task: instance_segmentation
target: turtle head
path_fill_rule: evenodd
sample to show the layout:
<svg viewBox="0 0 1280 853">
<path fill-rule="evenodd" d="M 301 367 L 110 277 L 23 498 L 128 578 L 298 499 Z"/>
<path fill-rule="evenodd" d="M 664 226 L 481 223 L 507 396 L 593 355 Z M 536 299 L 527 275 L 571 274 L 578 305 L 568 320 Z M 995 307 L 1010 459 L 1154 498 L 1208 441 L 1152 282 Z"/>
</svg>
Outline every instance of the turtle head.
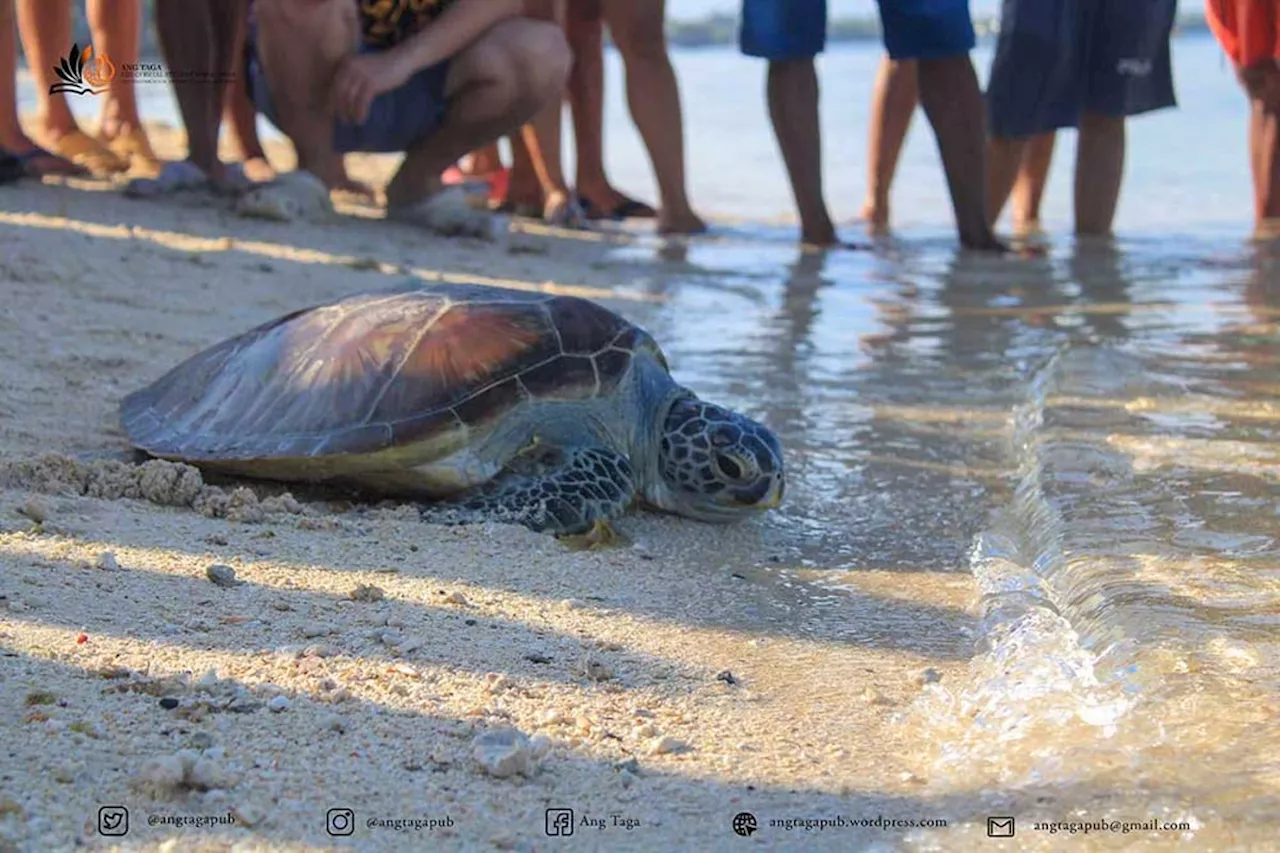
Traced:
<svg viewBox="0 0 1280 853">
<path fill-rule="evenodd" d="M 777 507 L 783 498 L 785 481 L 780 442 L 768 428 L 738 413 L 703 401 L 687 393 L 677 397 L 666 411 L 659 435 L 658 475 L 646 498 L 662 509 L 704 521 L 720 523 L 733 521 L 746 515 Z"/>
</svg>

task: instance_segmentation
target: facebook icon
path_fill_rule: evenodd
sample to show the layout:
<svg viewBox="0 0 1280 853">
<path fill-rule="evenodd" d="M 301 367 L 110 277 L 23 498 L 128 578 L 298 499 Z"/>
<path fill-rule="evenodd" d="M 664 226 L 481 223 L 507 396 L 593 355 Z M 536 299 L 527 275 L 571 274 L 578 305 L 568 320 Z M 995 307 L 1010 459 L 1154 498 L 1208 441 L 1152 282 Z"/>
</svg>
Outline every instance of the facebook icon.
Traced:
<svg viewBox="0 0 1280 853">
<path fill-rule="evenodd" d="M 574 831 L 574 811 L 570 809 L 557 808 L 546 810 L 545 819 L 545 831 L 548 836 L 558 836 L 563 837 L 572 836 Z"/>
</svg>

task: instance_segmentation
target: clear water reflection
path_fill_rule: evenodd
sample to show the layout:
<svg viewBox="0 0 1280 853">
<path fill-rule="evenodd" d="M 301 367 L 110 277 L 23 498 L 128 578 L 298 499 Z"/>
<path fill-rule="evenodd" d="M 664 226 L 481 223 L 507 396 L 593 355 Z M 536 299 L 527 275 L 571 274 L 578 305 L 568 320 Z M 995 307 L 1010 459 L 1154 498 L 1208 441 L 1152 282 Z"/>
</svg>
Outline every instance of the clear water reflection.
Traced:
<svg viewBox="0 0 1280 853">
<path fill-rule="evenodd" d="M 932 687 L 904 724 L 920 727 L 940 789 L 1082 783 L 1116 787 L 1097 809 L 1114 817 L 1137 809 L 1194 820 L 1197 841 L 1217 848 L 1276 828 L 1275 795 L 1280 775 L 1280 288 L 1274 284 L 1280 258 L 1259 247 L 1158 240 L 1060 246 L 1037 261 L 955 256 L 945 237 L 867 252 L 799 256 L 773 235 L 752 232 L 665 253 L 665 263 L 649 267 L 653 246 L 623 249 L 613 258 L 626 289 L 664 297 L 660 302 L 617 305 L 650 328 L 667 349 L 679 377 L 705 396 L 733 404 L 773 425 L 783 437 L 792 476 L 788 505 L 761 532 L 771 552 L 758 571 L 833 589 L 861 569 L 974 572 L 984 595 L 982 637 L 966 683 Z M 821 611 L 839 609 L 839 595 L 810 604 Z M 1227 817 L 1245 821 L 1223 835 Z"/>
</svg>

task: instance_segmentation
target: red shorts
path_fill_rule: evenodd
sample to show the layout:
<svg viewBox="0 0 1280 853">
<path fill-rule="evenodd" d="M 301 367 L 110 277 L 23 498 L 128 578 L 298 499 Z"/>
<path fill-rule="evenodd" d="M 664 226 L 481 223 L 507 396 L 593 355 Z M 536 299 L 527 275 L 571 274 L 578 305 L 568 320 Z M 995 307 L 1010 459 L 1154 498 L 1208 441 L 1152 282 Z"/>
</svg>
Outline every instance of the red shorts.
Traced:
<svg viewBox="0 0 1280 853">
<path fill-rule="evenodd" d="M 1209 26 L 1228 55 L 1238 67 L 1247 68 L 1269 59 L 1280 59 L 1280 15 L 1277 10 L 1280 0 L 1206 0 L 1206 16 Z"/>
</svg>

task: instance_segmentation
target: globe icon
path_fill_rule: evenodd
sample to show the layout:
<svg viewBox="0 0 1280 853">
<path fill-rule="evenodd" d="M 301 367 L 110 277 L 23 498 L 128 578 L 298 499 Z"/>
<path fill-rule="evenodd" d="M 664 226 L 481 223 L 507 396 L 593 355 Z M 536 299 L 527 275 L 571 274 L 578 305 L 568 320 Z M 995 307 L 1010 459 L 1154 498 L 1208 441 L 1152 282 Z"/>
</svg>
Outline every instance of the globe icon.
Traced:
<svg viewBox="0 0 1280 853">
<path fill-rule="evenodd" d="M 742 812 L 735 815 L 732 821 L 732 828 L 735 833 L 740 836 L 749 836 L 756 831 L 758 827 L 756 818 L 751 812 Z"/>
</svg>

